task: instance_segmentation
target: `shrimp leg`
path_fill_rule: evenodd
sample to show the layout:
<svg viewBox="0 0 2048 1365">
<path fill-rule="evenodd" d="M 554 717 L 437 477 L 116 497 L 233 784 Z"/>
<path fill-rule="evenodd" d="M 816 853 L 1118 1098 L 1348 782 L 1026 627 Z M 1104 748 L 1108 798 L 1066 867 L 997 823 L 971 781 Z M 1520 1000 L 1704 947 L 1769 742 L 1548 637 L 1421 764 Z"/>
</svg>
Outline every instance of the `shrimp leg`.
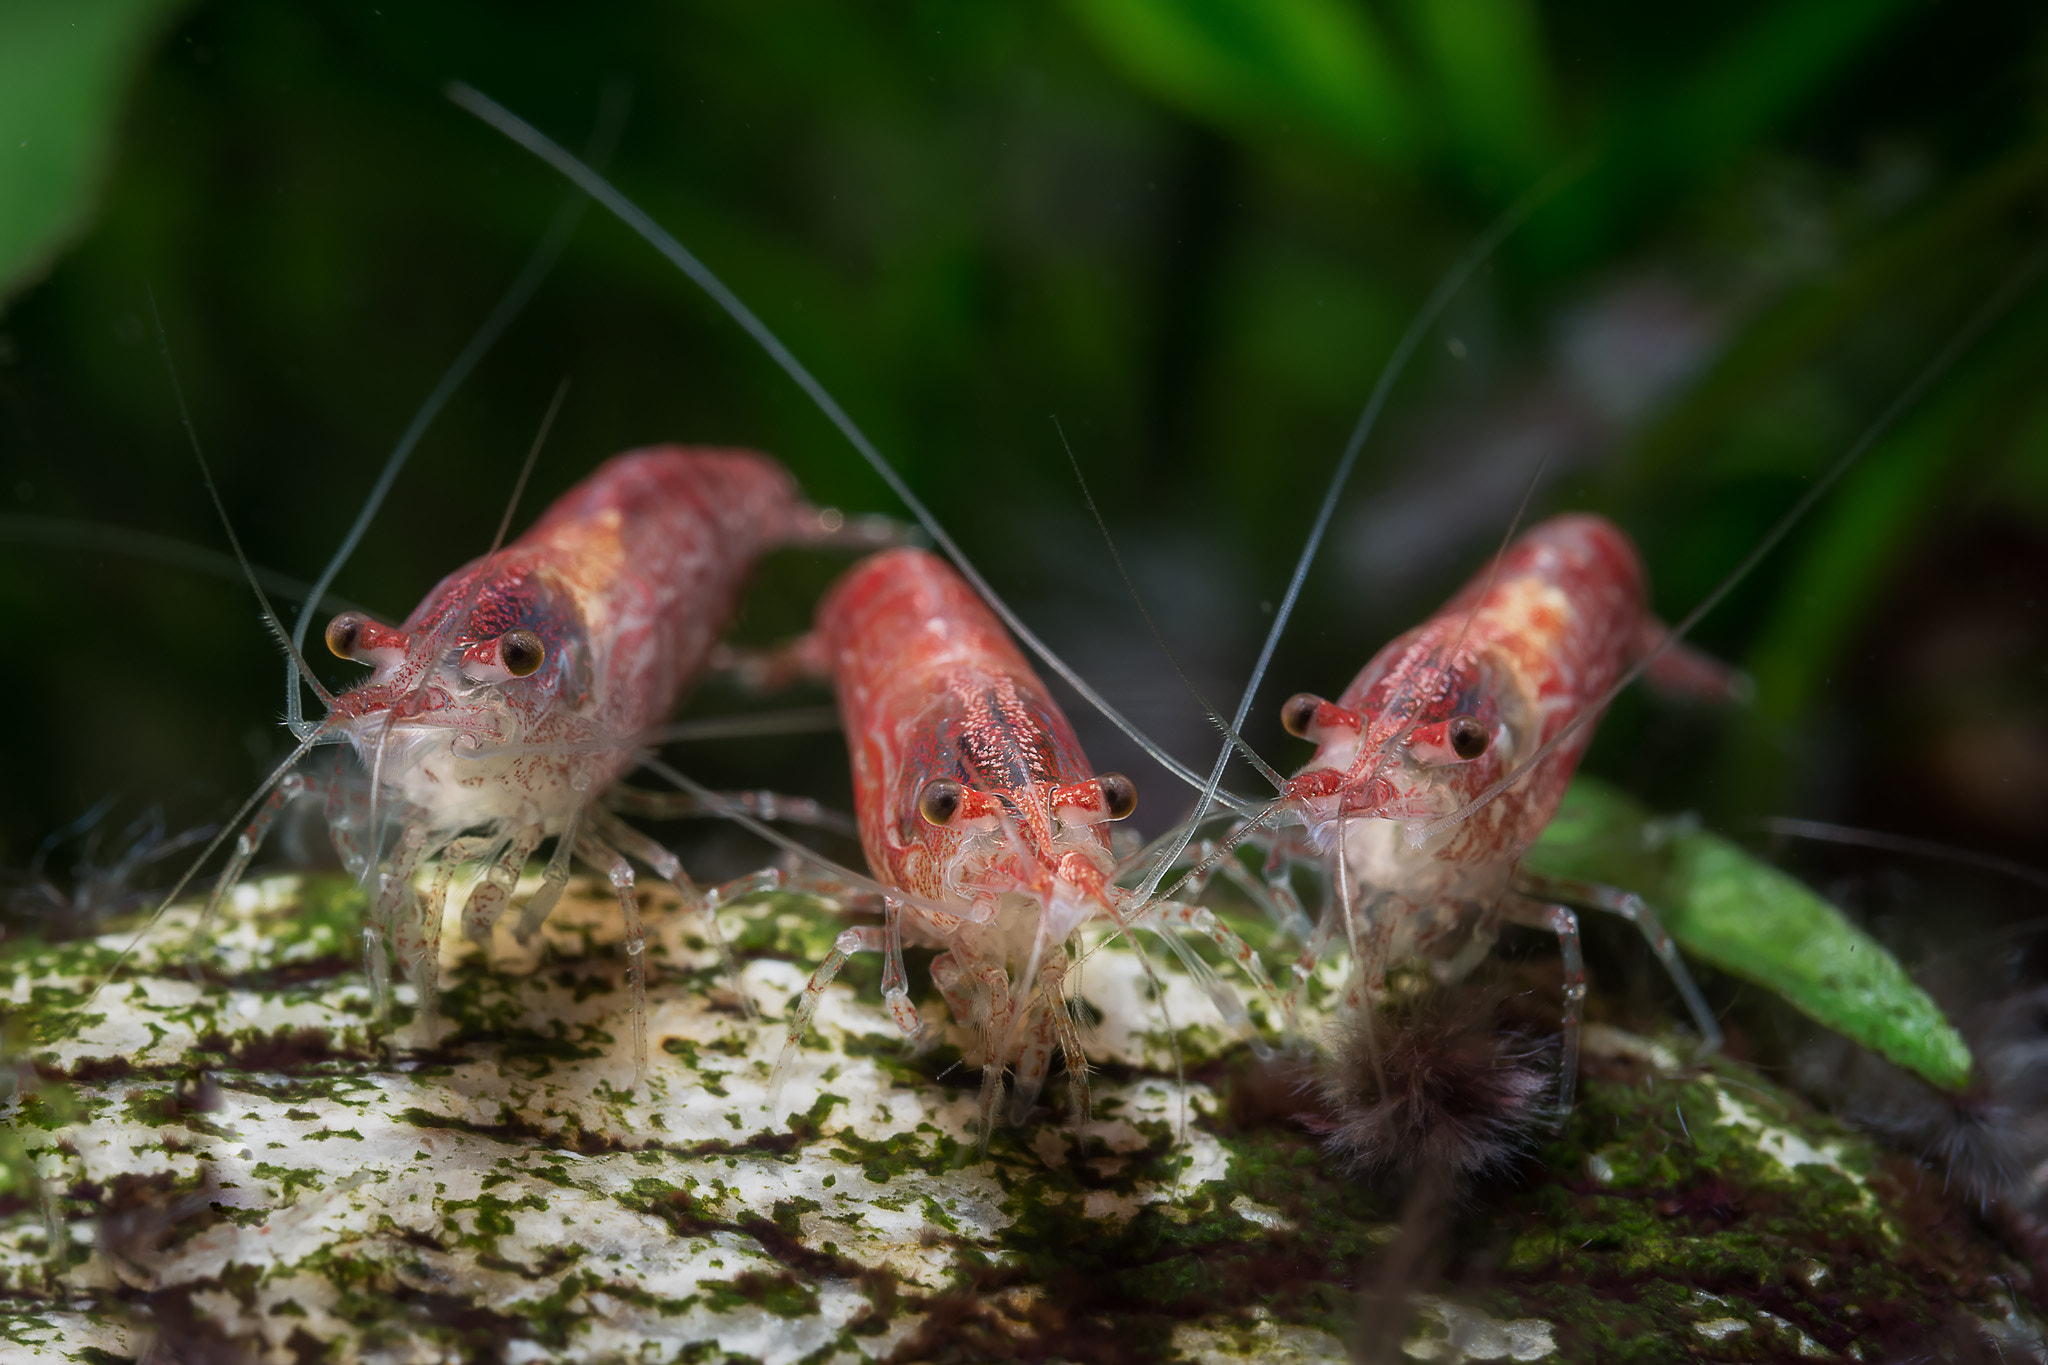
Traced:
<svg viewBox="0 0 2048 1365">
<path fill-rule="evenodd" d="M 1224 924 L 1207 908 L 1174 901 L 1160 901 L 1147 908 L 1135 921 L 1137 925 L 1165 930 L 1177 926 L 1189 928 L 1208 937 L 1248 976 L 1274 1009 L 1288 1013 L 1290 1003 L 1276 988 L 1255 951 L 1234 931 Z M 1225 1008 L 1226 1015 L 1234 1019 L 1243 1017 L 1242 1005 L 1233 1010 Z M 1169 939 L 1169 947 L 1177 940 Z"/>
<path fill-rule="evenodd" d="M 702 915 L 706 935 L 720 959 L 726 978 L 751 1017 L 752 1003 L 740 986 L 737 960 L 718 925 L 715 912 L 719 903 L 730 897 L 714 893 L 708 896 L 690 879 L 676 855 L 656 841 L 635 830 L 609 812 L 599 807 L 589 814 L 593 834 L 641 861 L 674 887 L 682 897 L 686 906 Z M 751 890 L 759 875 L 738 879 Z"/>
<path fill-rule="evenodd" d="M 1021 1125 L 1038 1096 L 1049 1073 L 1053 1049 L 1058 1045 L 1069 1067 L 1069 1084 L 1073 1092 L 1073 1112 L 1078 1123 L 1084 1119 L 1087 1109 L 1085 1060 L 1080 1053 L 1078 1036 L 1063 996 L 1064 960 L 1047 962 L 1040 970 L 1038 992 L 1027 1029 L 1027 1040 L 1018 1060 L 1009 1114 L 1010 1122 Z"/>
<path fill-rule="evenodd" d="M 1518 879 L 1518 888 L 1532 897 L 1615 914 L 1637 926 L 1684 1001 L 1701 1034 L 1703 1051 L 1717 1051 L 1724 1038 L 1714 1013 L 1701 994 L 1658 916 L 1639 895 L 1614 887 L 1524 873 Z"/>
<path fill-rule="evenodd" d="M 829 678 L 829 662 L 821 638 L 813 632 L 805 634 L 780 646 L 753 648 L 723 644 L 714 647 L 707 664 L 710 672 L 730 676 L 746 691 L 759 694 L 778 692 L 802 680 Z"/>
<path fill-rule="evenodd" d="M 1565 976 L 1564 1007 L 1561 1035 L 1561 1051 L 1558 1088 L 1558 1115 L 1560 1120 L 1570 1113 L 1575 1097 L 1584 998 L 1587 990 L 1577 915 L 1564 905 L 1547 903 L 1512 894 L 1504 900 L 1501 913 L 1510 922 L 1549 931 L 1558 937 Z"/>
<path fill-rule="evenodd" d="M 390 869 L 382 874 L 379 894 L 370 920 L 363 929 L 365 959 L 379 1022 L 389 1017 L 389 975 L 385 944 L 396 945 L 400 924 L 419 913 L 413 875 L 426 844 L 426 830 L 422 824 L 412 823 L 403 828 L 392 856 Z"/>
<path fill-rule="evenodd" d="M 832 949 L 815 970 L 806 985 L 792 1020 L 784 1045 L 771 1076 L 770 1086 L 771 1092 L 778 1088 L 790 1062 L 810 1026 L 827 988 L 853 954 L 864 951 L 882 951 L 885 945 L 882 926 L 867 925 L 847 928 L 836 936 Z"/>
<path fill-rule="evenodd" d="M 288 802 L 313 791 L 311 783 L 301 774 L 291 774 L 279 781 L 237 838 L 234 853 L 219 878 L 202 911 L 188 958 L 188 967 L 196 981 L 199 975 L 198 956 L 224 899 L 240 881 L 261 845 L 277 815 Z"/>
<path fill-rule="evenodd" d="M 1305 943 L 1314 931 L 1284 869 L 1262 880 L 1258 878 L 1235 857 L 1228 857 L 1220 867 L 1225 877 L 1239 887 L 1252 902 L 1268 915 L 1277 929 Z"/>
<path fill-rule="evenodd" d="M 544 872 L 542 885 L 529 899 L 514 930 L 515 939 L 523 945 L 529 944 L 560 900 L 568 883 L 570 862 L 587 805 L 579 804 L 572 809 L 566 827 L 557 837 L 556 844 Z"/>
<path fill-rule="evenodd" d="M 1072 1104 L 1073 1121 L 1077 1127 L 1086 1123 L 1090 1116 L 1089 1069 L 1079 1032 L 1064 995 L 1064 981 L 1067 968 L 1062 951 L 1061 960 L 1048 964 L 1041 975 L 1043 998 L 1065 1061 Z"/>
<path fill-rule="evenodd" d="M 1313 930 L 1288 880 L 1286 870 L 1277 871 L 1261 882 L 1235 855 L 1235 851 L 1212 839 L 1204 839 L 1191 846 L 1195 857 L 1195 867 L 1177 893 L 1192 899 L 1200 896 L 1215 875 L 1219 872 L 1271 919 L 1277 929 L 1306 941 Z"/>
<path fill-rule="evenodd" d="M 976 1011 L 982 1018 L 983 1082 L 979 1103 L 980 1117 L 980 1145 L 985 1150 L 993 1129 L 996 1110 L 1003 1096 L 1005 1067 L 1003 1048 L 1011 1037 L 1014 1018 L 1018 1007 L 1007 972 L 1000 966 L 988 963 L 972 973 L 980 988 L 977 996 Z"/>
<path fill-rule="evenodd" d="M 963 1027 L 973 1026 L 975 1011 L 975 998 L 966 979 L 965 969 L 954 954 L 950 951 L 940 953 L 933 959 L 930 970 L 933 981 L 956 1022 Z"/>
<path fill-rule="evenodd" d="M 819 828 L 850 837 L 858 837 L 858 828 L 851 818 L 810 798 L 790 796 L 764 790 L 718 793 L 715 800 L 707 800 L 687 792 L 658 792 L 620 786 L 613 789 L 606 801 L 612 809 L 654 819 L 668 819 L 724 816 L 729 808 L 738 808 L 760 820 L 785 822 Z"/>
<path fill-rule="evenodd" d="M 577 835 L 577 854 L 594 867 L 605 872 L 617 895 L 624 924 L 628 974 L 629 1008 L 635 1063 L 634 1084 L 637 1089 L 645 1076 L 648 1056 L 647 1039 L 647 998 L 645 968 L 646 934 L 637 899 L 635 878 L 629 859 L 586 829 Z"/>
<path fill-rule="evenodd" d="M 480 943 L 487 941 L 493 928 L 502 916 L 525 865 L 543 838 L 542 826 L 534 824 L 522 828 L 494 848 L 481 878 L 468 897 L 463 910 L 464 930 L 470 938 Z"/>
<path fill-rule="evenodd" d="M 457 840 L 440 852 L 432 881 L 416 905 L 416 915 L 411 926 L 401 925 L 394 938 L 395 953 L 413 980 L 418 1004 L 418 1036 L 428 1043 L 434 1039 L 438 1000 L 439 961 L 446 900 L 454 872 L 464 861 L 470 860 L 469 840 Z"/>
</svg>

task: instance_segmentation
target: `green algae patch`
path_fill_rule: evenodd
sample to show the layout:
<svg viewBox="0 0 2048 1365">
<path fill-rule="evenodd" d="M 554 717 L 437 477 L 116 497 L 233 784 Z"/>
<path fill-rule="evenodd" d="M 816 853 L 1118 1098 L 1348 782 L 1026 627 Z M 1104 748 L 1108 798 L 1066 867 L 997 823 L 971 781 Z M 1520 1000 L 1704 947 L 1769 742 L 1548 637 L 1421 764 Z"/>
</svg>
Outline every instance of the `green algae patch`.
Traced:
<svg viewBox="0 0 2048 1365">
<path fill-rule="evenodd" d="M 151 1236 L 152 1308 L 193 1314 L 218 1340 L 266 1357 L 352 1361 L 417 1351 L 470 1360 L 518 1349 L 559 1358 L 984 1359 L 1341 1358 L 1402 1231 L 1402 1192 L 1368 1189 L 1331 1164 L 1303 1113 L 1299 1077 L 1226 1042 L 1189 1045 L 1184 1079 L 1165 1053 L 1107 1044 L 1119 1009 L 1150 1008 L 1149 984 L 1120 946 L 1093 955 L 1087 983 L 1101 1058 L 1090 1121 L 1073 1126 L 1057 1076 L 1031 1121 L 978 1138 L 975 1075 L 954 1040 L 914 1048 L 896 1036 L 871 993 L 831 987 L 822 1027 L 771 1098 L 767 1067 L 787 1028 L 773 1006 L 803 981 L 836 922 L 805 897 L 763 897 L 724 908 L 759 1015 L 740 1010 L 712 951 L 688 940 L 686 914 L 650 903 L 652 1048 L 644 1080 L 623 1055 L 624 963 L 594 917 L 612 912 L 600 888 L 583 885 L 575 924 L 515 969 L 473 953 L 451 964 L 439 1030 L 376 1022 L 357 972 L 282 982 L 257 964 L 195 987 L 175 956 L 144 963 L 127 991 L 108 993 L 104 1038 L 135 1038 L 134 1054 L 102 1041 L 55 1043 L 42 1081 L 14 1099 L 0 1209 L 0 1318 L 55 1323 L 41 1234 L 45 1194 L 69 1228 L 71 1299 L 115 1330 L 140 1319 L 132 1284 L 89 1278 L 98 1221 L 110 1212 Z M 1900 1165 L 1734 1064 L 1682 1070 L 1677 1046 L 1591 1029 L 1580 1110 L 1507 1180 L 1473 1193 L 1445 1231 L 1442 1267 L 1411 1339 L 1425 1352 L 1480 1324 L 1573 1361 L 1901 1348 L 1961 1312 L 1986 1321 L 2005 1311 L 1996 1278 L 2014 1268 Z M 288 914 L 292 883 L 279 879 L 229 907 L 221 934 L 230 967 L 257 925 Z M 1174 963 L 1159 962 L 1166 989 L 1202 1000 Z"/>
<path fill-rule="evenodd" d="M 815 1288 L 805 1284 L 788 1272 L 749 1272 L 729 1280 L 707 1280 L 700 1282 L 712 1312 L 731 1313 L 754 1309 L 787 1319 L 812 1317 L 818 1313 L 818 1296 Z"/>
<path fill-rule="evenodd" d="M 1999 1255 L 1976 1240 L 1964 1214 L 1936 1203 L 1918 1172 L 1732 1063 L 1654 1086 L 1589 1078 L 1567 1128 L 1545 1145 L 1525 1187 L 1507 1196 L 1485 1233 L 1485 1255 L 1499 1257 L 1477 1302 L 1504 1317 L 1539 1317 L 1554 1324 L 1565 1358 L 1652 1362 L 1672 1359 L 1673 1342 L 1705 1343 L 1698 1325 L 1734 1322 L 1758 1341 L 1789 1341 L 1790 1352 L 1887 1359 L 1903 1342 L 1931 1337 L 1950 1323 L 1959 1300 L 1982 1294 L 1998 1273 Z"/>
<path fill-rule="evenodd" d="M 1968 1084 L 1973 1061 L 1966 1043 L 1931 998 L 1914 983 L 1890 953 L 1799 881 L 1758 861 L 1725 839 L 1678 821 L 1655 821 L 1629 797 L 1596 779 L 1576 778 L 1556 817 L 1524 861 L 1529 870 L 1542 875 L 1609 884 L 1635 891 L 1652 904 L 1685 952 L 1775 992 L 1810 1017 L 1946 1090 L 1958 1091 Z"/>
</svg>

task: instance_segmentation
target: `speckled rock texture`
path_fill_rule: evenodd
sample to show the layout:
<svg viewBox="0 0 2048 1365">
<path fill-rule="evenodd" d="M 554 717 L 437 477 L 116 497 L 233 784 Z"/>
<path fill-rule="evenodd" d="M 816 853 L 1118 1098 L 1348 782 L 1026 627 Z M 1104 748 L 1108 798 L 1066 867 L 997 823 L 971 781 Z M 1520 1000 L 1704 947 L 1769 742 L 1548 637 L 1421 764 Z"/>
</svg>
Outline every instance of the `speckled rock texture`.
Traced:
<svg viewBox="0 0 2048 1365">
<path fill-rule="evenodd" d="M 1900 1359 L 2042 1359 L 2027 1274 L 1929 1177 L 1727 1061 L 1689 1064 L 1682 1041 L 1593 1029 L 1579 1108 L 1510 1178 L 1465 1194 L 1429 1236 L 1428 1268 L 1402 1277 L 1402 1202 L 1334 1172 L 1300 1113 L 1300 1075 L 1234 1037 L 1193 982 L 1162 970 L 1163 992 L 1121 943 L 1089 955 L 1077 983 L 1091 1021 L 1092 1117 L 1076 1127 L 1057 1075 L 1033 1121 L 976 1142 L 977 1070 L 962 1063 L 963 1033 L 911 1045 L 879 1006 L 876 966 L 856 961 L 833 988 L 779 1093 L 769 1081 L 792 999 L 844 920 L 825 902 L 778 895 L 726 908 L 722 922 L 741 960 L 737 992 L 681 906 L 650 897 L 651 1072 L 635 1087 L 613 901 L 597 886 L 574 887 L 532 953 L 501 935 L 487 954 L 448 935 L 439 1018 L 423 1022 L 407 989 L 381 1021 L 361 967 L 361 898 L 347 884 L 279 877 L 242 887 L 193 975 L 185 965 L 196 917 L 174 911 L 66 1038 L 59 1031 L 127 939 L 6 944 L 7 1040 L 16 1064 L 0 1213 L 0 1361 L 379 1361 L 1345 1360 L 1355 1348 L 1420 1362 Z"/>
</svg>

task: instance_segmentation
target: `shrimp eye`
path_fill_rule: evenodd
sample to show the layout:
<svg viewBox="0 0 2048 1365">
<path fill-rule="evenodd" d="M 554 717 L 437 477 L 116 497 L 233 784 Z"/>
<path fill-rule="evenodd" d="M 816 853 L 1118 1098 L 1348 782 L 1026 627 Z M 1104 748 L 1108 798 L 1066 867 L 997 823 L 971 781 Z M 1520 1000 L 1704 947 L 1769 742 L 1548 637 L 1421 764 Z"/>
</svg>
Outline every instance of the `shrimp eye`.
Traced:
<svg viewBox="0 0 2048 1365">
<path fill-rule="evenodd" d="M 1297 738 L 1310 739 L 1312 727 L 1319 709 L 1323 703 L 1321 697 L 1305 692 L 1296 694 L 1283 704 L 1281 712 L 1281 723 L 1286 731 Z"/>
<path fill-rule="evenodd" d="M 1461 761 L 1474 759 L 1486 752 L 1490 737 L 1484 726 L 1475 718 L 1468 716 L 1454 718 L 1447 728 L 1447 737 L 1453 752 Z"/>
<path fill-rule="evenodd" d="M 337 658 L 354 661 L 357 642 L 367 618 L 358 612 L 344 612 L 332 618 L 325 630 L 325 638 L 328 648 Z"/>
<path fill-rule="evenodd" d="M 539 670 L 545 660 L 545 646 L 541 638 L 536 632 L 526 629 L 517 629 L 507 632 L 498 639 L 499 659 L 506 671 L 514 677 L 526 677 Z"/>
<path fill-rule="evenodd" d="M 1137 802 L 1137 794 L 1134 782 L 1125 775 L 1113 772 L 1100 775 L 1097 780 L 1102 792 L 1105 812 L 1110 820 L 1123 820 L 1134 812 Z"/>
<path fill-rule="evenodd" d="M 934 779 L 923 788 L 918 799 L 918 810 L 923 819 L 935 826 L 946 826 L 956 817 L 963 803 L 963 789 L 959 783 L 946 779 Z"/>
</svg>

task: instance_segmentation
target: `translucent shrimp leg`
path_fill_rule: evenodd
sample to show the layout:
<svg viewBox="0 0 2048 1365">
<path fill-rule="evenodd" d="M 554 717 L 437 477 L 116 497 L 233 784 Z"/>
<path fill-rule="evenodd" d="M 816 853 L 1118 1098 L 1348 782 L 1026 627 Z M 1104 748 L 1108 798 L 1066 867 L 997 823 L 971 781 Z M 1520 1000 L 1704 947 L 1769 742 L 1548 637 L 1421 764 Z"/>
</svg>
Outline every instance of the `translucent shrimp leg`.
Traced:
<svg viewBox="0 0 2048 1365">
<path fill-rule="evenodd" d="M 413 877 L 426 843 L 426 828 L 413 822 L 402 830 L 388 870 L 382 873 L 372 915 L 363 930 L 365 962 L 371 984 L 376 1014 L 381 1023 L 389 1018 L 389 974 L 386 943 L 395 943 L 400 923 L 417 915 L 417 900 Z"/>
<path fill-rule="evenodd" d="M 522 945 L 530 943 L 561 898 L 568 881 L 570 861 L 575 848 L 585 809 L 585 804 L 579 804 L 572 810 L 566 827 L 557 837 L 556 844 L 543 875 L 543 884 L 528 901 L 514 930 L 515 937 Z"/>
<path fill-rule="evenodd" d="M 1587 989 L 1577 916 L 1567 906 L 1542 902 L 1518 895 L 1506 896 L 1500 910 L 1507 921 L 1552 932 L 1558 937 L 1565 978 L 1558 1088 L 1558 1114 L 1561 1119 L 1570 1112 L 1575 1098 L 1584 999 Z"/>
<path fill-rule="evenodd" d="M 1066 1064 L 1074 1124 L 1078 1126 L 1086 1123 L 1090 1116 L 1089 1067 L 1074 1018 L 1068 1009 L 1064 993 L 1064 981 L 1067 969 L 1063 951 L 1056 961 L 1048 964 L 1041 974 L 1041 990 L 1047 1014 L 1051 1021 Z"/>
<path fill-rule="evenodd" d="M 1518 877 L 1517 886 L 1525 895 L 1587 909 L 1595 909 L 1620 916 L 1637 926 L 1680 994 L 1699 1029 L 1704 1051 L 1718 1050 L 1724 1038 L 1713 1011 L 1702 996 L 1659 918 L 1643 899 L 1634 893 L 1608 886 L 1565 879 L 1547 878 L 1525 873 Z"/>
<path fill-rule="evenodd" d="M 981 1125 L 980 1142 L 984 1149 L 993 1130 L 995 1110 L 1002 1097 L 1004 1065 L 999 1045 L 1011 1037 L 1016 1005 L 1006 971 L 992 964 L 971 968 L 950 951 L 935 957 L 931 970 L 933 979 L 960 1025 L 981 1028 L 983 1082 L 979 1104 Z"/>
<path fill-rule="evenodd" d="M 881 985 L 884 999 L 899 1030 L 913 1040 L 923 1033 L 923 1024 L 918 1012 L 910 1000 L 903 954 L 902 903 L 894 898 L 884 898 L 884 967 Z"/>
<path fill-rule="evenodd" d="M 625 933 L 624 946 L 627 959 L 629 1000 L 628 1004 L 635 1062 L 634 1085 L 637 1089 L 645 1077 L 648 1056 L 647 1039 L 647 997 L 645 960 L 646 934 L 637 899 L 635 877 L 629 859 L 587 829 L 576 836 L 576 854 L 606 874 L 619 900 Z"/>
<path fill-rule="evenodd" d="M 1283 867 L 1263 879 L 1257 877 L 1235 856 L 1227 856 L 1220 865 L 1223 875 L 1234 884 L 1257 906 L 1265 912 L 1279 930 L 1305 943 L 1314 931 L 1288 877 L 1288 869 Z"/>
<path fill-rule="evenodd" d="M 713 648 L 707 666 L 710 673 L 728 675 L 746 691 L 759 694 L 779 692 L 802 680 L 829 677 L 829 665 L 816 634 L 808 633 L 782 645 L 758 648 L 721 644 Z"/>
<path fill-rule="evenodd" d="M 814 971 L 806 985 L 791 1021 L 784 1045 L 771 1075 L 770 1088 L 772 1092 L 778 1088 L 801 1041 L 808 1031 L 826 990 L 850 957 L 859 951 L 884 951 L 885 942 L 882 926 L 867 925 L 848 928 L 836 936 L 832 949 Z"/>
<path fill-rule="evenodd" d="M 369 818 L 366 784 L 343 780 L 337 763 L 337 770 L 329 786 L 324 815 L 329 830 L 330 840 L 345 870 L 354 878 L 362 880 L 367 877 L 372 861 L 371 852 L 365 848 L 359 833 L 364 832 Z"/>
<path fill-rule="evenodd" d="M 1001 1048 L 1011 1037 L 1018 1006 L 1007 972 L 995 964 L 986 964 L 974 970 L 973 979 L 978 985 L 976 1011 L 981 1017 L 983 1061 L 983 1081 L 979 1104 L 981 1126 L 980 1145 L 985 1149 L 993 1130 L 996 1110 L 1003 1096 L 1005 1064 Z"/>
<path fill-rule="evenodd" d="M 1039 990 L 1031 1005 L 1026 1027 L 1026 1042 L 1019 1056 L 1009 1110 L 1010 1123 L 1022 1124 L 1048 1076 L 1054 1047 L 1059 1045 L 1067 1061 L 1074 1098 L 1073 1112 L 1078 1122 L 1087 1111 L 1085 1059 L 1079 1057 L 1078 1035 L 1067 1012 L 1062 986 L 1065 973 L 1064 950 L 1057 951 L 1058 961 L 1048 961 L 1039 972 Z M 1083 1071 L 1074 1073 L 1077 1061 Z M 1067 1045 L 1070 1034 L 1074 1045 Z"/>
<path fill-rule="evenodd" d="M 464 904 L 463 923 L 465 933 L 474 941 L 484 943 L 505 911 L 525 865 L 544 837 L 541 825 L 531 824 L 519 829 L 507 839 L 499 841 L 487 856 L 488 860 L 481 877 Z"/>
<path fill-rule="evenodd" d="M 456 869 L 487 851 L 487 840 L 458 839 L 441 850 L 433 878 L 416 905 L 416 915 L 410 927 L 401 923 L 393 943 L 397 958 L 412 978 L 418 1001 L 418 1036 L 431 1043 L 435 1033 L 441 941 L 447 895 Z"/>
<path fill-rule="evenodd" d="M 726 977 L 749 1015 L 752 1011 L 751 1001 L 740 988 L 737 961 L 717 922 L 715 911 L 720 901 L 707 896 L 688 875 L 674 853 L 600 807 L 592 809 L 587 816 L 591 833 L 646 865 L 678 891 L 687 907 L 699 913 L 705 926 L 706 937 L 718 954 Z M 744 878 L 740 882 L 751 884 L 754 878 Z"/>
<path fill-rule="evenodd" d="M 606 804 L 614 810 L 654 819 L 722 817 L 734 806 L 761 820 L 780 821 L 828 830 L 849 837 L 858 837 L 858 828 L 851 817 L 807 797 L 789 796 L 765 790 L 718 793 L 715 801 L 704 800 L 686 792 L 662 792 L 619 786 L 606 796 Z"/>
<path fill-rule="evenodd" d="M 936 955 L 931 965 L 931 976 L 955 1021 L 962 1026 L 972 1026 L 975 1021 L 976 998 L 967 979 L 965 969 L 951 951 Z"/>
<path fill-rule="evenodd" d="M 1292 1019 L 1289 1000 L 1278 991 L 1256 953 L 1243 939 L 1205 907 L 1174 901 L 1158 901 L 1149 906 L 1132 921 L 1135 926 L 1159 929 L 1171 947 L 1179 942 L 1169 934 L 1173 928 L 1184 927 L 1207 936 L 1246 974 L 1272 1007 Z M 1225 1008 L 1226 1017 L 1243 1018 L 1243 1008 L 1232 997 L 1233 1009 Z M 1176 953 L 1185 963 L 1188 957 L 1176 947 Z M 1216 981 L 1212 972 L 1208 979 Z"/>
<path fill-rule="evenodd" d="M 202 911 L 188 957 L 188 967 L 196 978 L 199 970 L 198 955 L 208 938 L 220 905 L 244 875 L 279 812 L 292 800 L 309 793 L 313 786 L 303 775 L 294 773 L 282 778 L 263 800 L 236 840 L 235 851 L 220 876 Z"/>
<path fill-rule="evenodd" d="M 1290 1018 L 1297 1014 L 1308 983 L 1323 959 L 1329 952 L 1339 929 L 1347 918 L 1347 911 L 1333 902 L 1327 905 L 1305 942 L 1303 950 L 1292 967 L 1292 979 L 1285 997 Z"/>
</svg>

